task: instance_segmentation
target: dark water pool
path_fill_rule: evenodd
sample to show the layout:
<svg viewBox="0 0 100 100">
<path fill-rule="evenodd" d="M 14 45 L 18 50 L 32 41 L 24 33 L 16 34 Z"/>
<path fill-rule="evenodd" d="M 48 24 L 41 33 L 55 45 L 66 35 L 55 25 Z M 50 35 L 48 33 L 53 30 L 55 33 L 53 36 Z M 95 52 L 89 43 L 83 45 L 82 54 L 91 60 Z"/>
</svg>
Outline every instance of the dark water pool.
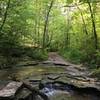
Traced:
<svg viewBox="0 0 100 100">
<path fill-rule="evenodd" d="M 63 85 L 59 84 L 55 83 L 57 84 L 53 84 L 49 83 L 50 84 L 45 84 L 44 89 L 43 87 L 42 92 L 46 94 L 50 99 L 51 100 L 100 100 L 100 95 L 99 97 L 96 93 L 92 94 L 93 93 L 87 90 L 86 94 L 85 92 L 84 94 L 83 91 L 73 90 L 71 86 L 67 85 Z"/>
</svg>

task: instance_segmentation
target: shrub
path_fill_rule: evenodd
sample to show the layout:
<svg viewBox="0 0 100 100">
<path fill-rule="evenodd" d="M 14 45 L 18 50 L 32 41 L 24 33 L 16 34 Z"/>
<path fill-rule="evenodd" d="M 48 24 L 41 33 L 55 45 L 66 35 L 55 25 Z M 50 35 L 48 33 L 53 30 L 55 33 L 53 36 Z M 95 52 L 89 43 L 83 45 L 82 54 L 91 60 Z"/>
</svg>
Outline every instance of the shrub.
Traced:
<svg viewBox="0 0 100 100">
<path fill-rule="evenodd" d="M 81 51 L 80 51 L 77 49 L 65 49 L 67 50 L 63 50 L 60 52 L 61 54 L 62 55 L 67 59 L 72 62 L 74 63 L 78 63 L 82 62 L 82 60 L 84 56 Z"/>
<path fill-rule="evenodd" d="M 46 51 L 42 51 L 41 49 L 35 48 L 26 48 L 25 50 L 25 54 L 35 60 L 46 60 L 48 58 L 47 53 Z"/>
</svg>

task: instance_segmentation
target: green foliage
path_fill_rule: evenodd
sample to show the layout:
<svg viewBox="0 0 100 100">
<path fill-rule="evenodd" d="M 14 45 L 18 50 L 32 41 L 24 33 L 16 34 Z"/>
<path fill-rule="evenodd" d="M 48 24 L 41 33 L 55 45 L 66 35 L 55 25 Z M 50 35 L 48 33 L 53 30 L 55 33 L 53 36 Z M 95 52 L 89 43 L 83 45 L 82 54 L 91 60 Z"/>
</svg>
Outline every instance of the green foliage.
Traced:
<svg viewBox="0 0 100 100">
<path fill-rule="evenodd" d="M 13 57 L 19 57 L 19 58 L 24 55 L 26 55 L 32 58 L 38 60 L 36 59 L 42 60 L 47 59 L 47 50 L 50 51 L 61 51 L 61 54 L 69 60 L 71 60 L 76 63 L 87 63 L 98 67 L 100 64 L 100 34 L 100 9 L 99 2 L 93 2 L 98 0 L 89 0 L 90 6 L 89 5 L 86 1 L 86 0 L 75 0 L 53 0 L 55 1 L 50 12 L 46 28 L 47 28 L 45 33 L 45 46 L 46 46 L 44 51 L 42 51 L 43 42 L 44 38 L 43 37 L 45 24 L 50 4 L 52 0 L 10 0 L 10 6 L 8 10 L 7 9 L 6 9 L 8 0 L 0 0 L 0 26 L 2 25 L 5 20 L 5 22 L 3 27 L 0 31 L 0 48 L 1 56 L 5 57 L 6 60 L 2 61 L 0 61 L 4 63 L 9 62 L 9 64 L 15 62 L 12 58 Z M 95 30 L 97 37 L 96 39 L 96 37 L 94 33 L 94 28 L 93 23 L 95 26 Z M 6 10 L 7 10 L 7 16 L 5 16 L 5 14 Z M 96 43 L 98 47 L 99 48 L 95 48 Z M 84 2 L 81 4 L 80 6 L 80 2 Z M 13 60 L 9 60 L 9 58 L 11 59 Z M 92 18 L 91 16 L 92 13 Z"/>
<path fill-rule="evenodd" d="M 34 60 L 45 60 L 49 57 L 48 56 L 46 51 L 42 51 L 42 49 L 34 48 L 25 48 L 27 49 L 23 49 L 25 50 L 25 54 L 30 57 Z"/>
<path fill-rule="evenodd" d="M 96 65 L 99 69 L 100 65 L 100 51 L 98 49 L 95 54 L 96 61 Z"/>
<path fill-rule="evenodd" d="M 81 2 L 88 2 L 95 3 L 100 1 L 97 0 L 78 0 Z"/>
<path fill-rule="evenodd" d="M 100 68 L 98 69 L 93 69 L 91 73 L 91 76 L 98 77 L 100 80 Z"/>
<path fill-rule="evenodd" d="M 64 56 L 63 57 L 72 62 L 73 63 L 78 63 L 76 64 L 81 63 L 85 56 L 84 55 L 80 50 L 74 48 L 72 49 L 66 49 L 62 51 L 60 51 L 60 54 Z"/>
<path fill-rule="evenodd" d="M 69 4 L 73 3 L 74 0 L 66 0 L 66 3 Z"/>
</svg>

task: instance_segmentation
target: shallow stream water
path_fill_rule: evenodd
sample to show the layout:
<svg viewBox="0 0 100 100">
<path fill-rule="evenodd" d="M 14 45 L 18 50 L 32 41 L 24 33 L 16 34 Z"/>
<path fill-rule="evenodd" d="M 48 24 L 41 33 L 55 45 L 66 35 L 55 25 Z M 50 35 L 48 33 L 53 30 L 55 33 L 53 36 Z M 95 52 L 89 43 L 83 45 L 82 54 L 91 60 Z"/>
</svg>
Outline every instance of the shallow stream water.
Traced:
<svg viewBox="0 0 100 100">
<path fill-rule="evenodd" d="M 1 84 L 3 84 L 2 81 L 3 80 L 7 81 L 10 80 L 11 77 L 15 75 L 15 77 L 16 77 L 21 80 L 27 79 L 31 80 L 29 79 L 41 79 L 42 76 L 40 76 L 46 73 L 54 73 L 58 74 L 62 72 L 62 73 L 65 72 L 65 69 L 61 67 L 57 67 L 53 66 L 54 67 L 46 66 L 29 66 L 27 67 L 20 67 L 9 69 L 4 70 L 0 70 L 0 80 Z M 98 96 L 92 94 L 80 93 L 76 91 L 73 91 L 70 87 L 66 85 L 67 86 L 59 86 L 59 84 L 53 84 L 55 85 L 49 84 L 47 84 L 41 91 L 47 95 L 50 99 L 51 100 L 100 100 L 100 97 L 96 97 Z"/>
<path fill-rule="evenodd" d="M 46 85 L 42 90 L 42 92 L 46 94 L 50 99 L 51 100 L 100 100 L 100 97 L 96 96 L 96 94 L 93 95 L 93 94 L 80 93 L 76 91 L 70 90 L 72 89 L 68 86 L 67 85 L 63 87 L 63 86 L 54 85 L 50 84 Z"/>
</svg>

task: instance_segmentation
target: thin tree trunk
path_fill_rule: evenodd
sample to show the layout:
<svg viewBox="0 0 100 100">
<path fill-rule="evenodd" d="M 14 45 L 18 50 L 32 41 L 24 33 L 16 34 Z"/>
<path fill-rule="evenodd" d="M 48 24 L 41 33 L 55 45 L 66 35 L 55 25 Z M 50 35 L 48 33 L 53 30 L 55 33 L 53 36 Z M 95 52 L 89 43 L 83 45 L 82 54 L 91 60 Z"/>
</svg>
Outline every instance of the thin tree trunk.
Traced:
<svg viewBox="0 0 100 100">
<path fill-rule="evenodd" d="M 34 31 L 35 37 L 34 35 L 34 40 L 33 43 L 34 41 L 34 46 L 38 45 L 37 44 L 37 23 L 38 25 L 37 20 L 37 14 L 36 12 L 35 18 Z M 35 8 L 37 8 L 37 4 L 38 4 L 37 0 L 35 0 Z M 37 13 L 37 10 L 36 11 Z"/>
<path fill-rule="evenodd" d="M 49 7 L 46 17 L 45 22 L 44 28 L 43 39 L 43 47 L 41 48 L 45 49 L 46 43 L 45 45 L 46 41 L 46 36 L 48 24 L 50 12 L 52 8 L 54 1 L 55 0 L 52 0 Z"/>
<path fill-rule="evenodd" d="M 8 11 L 10 4 L 10 0 L 8 0 L 6 10 L 4 14 L 4 18 L 2 23 L 0 27 L 0 33 L 1 33 L 6 21 L 8 13 Z"/>
<path fill-rule="evenodd" d="M 40 47 L 40 19 L 38 19 L 39 23 L 38 21 L 38 28 L 37 32 L 38 34 L 38 38 L 37 42 Z"/>
<path fill-rule="evenodd" d="M 70 33 L 69 33 L 71 26 L 71 19 L 70 12 L 70 8 L 68 8 L 67 13 L 67 21 L 66 25 L 67 23 L 66 33 L 64 35 L 65 39 L 64 40 L 64 47 L 63 48 L 65 49 L 69 47 L 70 43 Z"/>
<path fill-rule="evenodd" d="M 91 16 L 92 26 L 93 28 L 94 40 L 95 49 L 98 49 L 98 36 L 97 35 L 95 22 L 94 16 L 90 2 L 88 0 L 88 4 Z"/>
<path fill-rule="evenodd" d="M 41 17 L 42 16 L 38 16 L 38 21 L 37 30 L 38 38 L 37 42 L 39 46 L 40 49 L 40 45 L 41 43 L 40 40 L 41 42 L 40 38 L 41 40 L 40 35 L 40 31 L 41 21 Z M 39 12 L 39 15 L 41 15 L 41 3 L 37 6 L 40 6 L 38 14 Z"/>
<path fill-rule="evenodd" d="M 82 19 L 84 25 L 82 26 L 84 26 L 86 35 L 88 35 L 88 33 L 85 21 L 83 15 L 83 14 L 79 6 L 77 5 L 76 5 L 78 9 L 80 12 Z"/>
</svg>

